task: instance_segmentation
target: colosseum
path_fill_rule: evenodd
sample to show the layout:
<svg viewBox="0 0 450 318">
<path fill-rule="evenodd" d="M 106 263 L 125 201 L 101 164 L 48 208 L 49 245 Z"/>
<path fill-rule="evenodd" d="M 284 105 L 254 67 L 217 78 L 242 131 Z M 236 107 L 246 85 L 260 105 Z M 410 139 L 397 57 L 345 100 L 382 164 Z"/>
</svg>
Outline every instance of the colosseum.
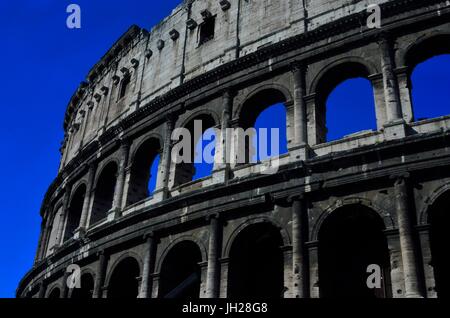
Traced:
<svg viewBox="0 0 450 318">
<path fill-rule="evenodd" d="M 442 298 L 450 295 L 448 239 L 443 225 L 449 222 L 450 188 L 450 116 L 416 120 L 411 92 L 411 73 L 418 64 L 437 55 L 450 53 L 450 1 L 437 0 L 185 0 L 150 31 L 132 25 L 90 71 L 69 102 L 64 118 L 64 137 L 58 174 L 46 193 L 40 212 L 42 219 L 40 240 L 33 268 L 22 279 L 17 289 L 17 297 L 50 298 L 213 298 L 248 297 L 290 298 Z M 173 161 L 173 130 L 182 127 L 192 129 L 194 120 L 201 120 L 204 128 L 252 128 L 258 115 L 268 107 L 282 102 L 286 115 L 287 153 L 280 155 L 278 172 L 266 175 L 261 170 L 271 164 L 271 159 L 232 166 L 227 163 L 215 164 L 210 175 L 194 180 L 194 165 Z M 377 129 L 362 131 L 334 141 L 327 141 L 326 99 L 339 83 L 360 76 L 372 83 Z M 382 285 L 370 290 L 366 285 L 367 265 L 379 265 Z M 371 3 L 380 6 L 382 18 L 381 28 L 368 26 Z M 235 145 L 222 138 L 216 142 L 216 157 L 230 153 Z M 79 268 L 80 286 L 67 285 L 73 267 Z M 149 170 L 158 155 L 157 175 L 151 176 Z M 148 192 L 149 179 L 156 178 L 155 190 Z"/>
</svg>

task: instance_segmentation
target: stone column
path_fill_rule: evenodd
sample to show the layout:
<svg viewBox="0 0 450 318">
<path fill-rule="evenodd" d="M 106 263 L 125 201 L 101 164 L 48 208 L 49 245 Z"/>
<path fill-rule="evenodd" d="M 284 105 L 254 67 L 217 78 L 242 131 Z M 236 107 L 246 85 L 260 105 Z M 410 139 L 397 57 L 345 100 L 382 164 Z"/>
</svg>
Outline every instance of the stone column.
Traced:
<svg viewBox="0 0 450 318">
<path fill-rule="evenodd" d="M 377 125 L 377 130 L 382 131 L 384 127 L 387 122 L 387 115 L 385 95 L 383 74 L 380 73 L 376 74 L 371 74 L 368 78 L 371 82 L 373 88 L 373 92 L 375 101 L 375 109 Z"/>
<path fill-rule="evenodd" d="M 393 298 L 403 298 L 405 293 L 404 292 L 405 287 L 403 273 L 403 269 L 401 252 L 399 234 L 397 229 L 391 229 L 384 231 L 389 252 L 390 262 L 390 276 L 389 278 L 391 286 L 391 293 Z"/>
<path fill-rule="evenodd" d="M 315 242 L 309 242 L 306 244 L 308 249 L 309 259 L 309 268 L 310 272 L 309 275 L 310 283 L 309 281 L 310 293 L 310 297 L 313 298 L 319 298 L 320 294 L 319 285 L 319 275 L 318 252 L 318 241 L 313 241 Z"/>
<path fill-rule="evenodd" d="M 218 257 L 220 256 L 220 251 L 221 231 L 218 216 L 214 215 L 210 217 L 209 245 L 208 252 L 208 262 L 206 280 L 206 298 L 219 298 L 220 273 Z"/>
<path fill-rule="evenodd" d="M 426 298 L 437 298 L 436 283 L 435 281 L 434 270 L 432 262 L 432 258 L 430 242 L 430 225 L 422 225 L 417 227 L 417 231 L 418 230 L 421 249 L 422 263 L 424 267 L 423 269 L 425 282 L 426 294 Z"/>
<path fill-rule="evenodd" d="M 152 298 L 158 298 L 159 296 L 159 287 L 160 273 L 155 273 L 149 276 L 152 281 Z"/>
<path fill-rule="evenodd" d="M 128 164 L 128 160 L 130 145 L 128 141 L 124 141 L 120 148 L 120 163 L 118 169 L 116 184 L 114 195 L 113 205 L 111 210 L 114 214 L 114 219 L 120 215 L 122 210 L 122 205 L 124 189 L 124 185 L 126 174 L 126 168 Z M 109 216 L 108 218 L 110 219 L 113 217 Z"/>
<path fill-rule="evenodd" d="M 284 246 L 280 247 L 283 257 L 283 287 L 284 287 L 281 295 L 279 296 L 282 298 L 292 298 L 294 297 L 293 292 L 293 273 L 292 269 L 293 257 L 293 250 L 291 245 L 286 245 L 288 246 Z"/>
<path fill-rule="evenodd" d="M 97 254 L 99 258 L 98 264 L 97 271 L 95 278 L 95 282 L 93 294 L 93 298 L 102 298 L 103 291 L 103 287 L 106 269 L 106 256 L 104 251 L 101 251 Z"/>
<path fill-rule="evenodd" d="M 394 63 L 393 53 L 392 42 L 390 38 L 384 33 L 379 39 L 379 43 L 381 58 L 381 63 L 383 78 L 385 99 L 386 103 L 387 111 L 387 118 L 389 123 L 390 123 L 402 120 L 402 114 L 401 107 L 399 99 L 399 92 L 397 80 L 396 76 L 394 72 Z"/>
<path fill-rule="evenodd" d="M 153 233 L 149 233 L 146 238 L 146 248 L 143 263 L 143 268 L 141 277 L 142 277 L 139 295 L 139 298 L 150 298 L 151 296 L 152 284 L 152 280 L 151 275 L 154 270 L 154 261 L 155 261 L 154 257 L 156 249 L 156 241 L 154 237 Z"/>
<path fill-rule="evenodd" d="M 61 214 L 58 226 L 58 230 L 56 238 L 56 242 L 55 246 L 57 247 L 63 244 L 64 238 L 63 239 L 65 220 L 66 222 L 67 217 L 69 210 L 68 212 L 70 202 L 71 188 L 70 186 L 66 186 L 66 189 L 64 194 L 63 201 L 62 214 Z"/>
<path fill-rule="evenodd" d="M 306 104 L 304 99 L 305 93 L 305 67 L 300 63 L 294 63 L 292 66 L 292 71 L 294 82 L 294 140 L 295 146 L 303 145 L 307 143 L 307 119 Z"/>
<path fill-rule="evenodd" d="M 411 98 L 411 89 L 410 84 L 409 68 L 405 66 L 401 67 L 397 67 L 394 71 L 396 75 L 399 88 L 399 98 L 403 115 L 403 119 L 408 123 L 412 122 L 414 118 L 413 113 Z"/>
<path fill-rule="evenodd" d="M 309 287 L 308 268 L 309 268 L 307 255 L 307 251 L 305 247 L 305 243 L 307 238 L 307 212 L 301 197 L 293 198 L 292 207 L 292 235 L 293 255 L 292 259 L 293 281 L 293 298 L 305 298 L 309 297 Z"/>
<path fill-rule="evenodd" d="M 91 199 L 94 195 L 92 190 L 94 186 L 95 174 L 96 168 L 92 163 L 89 168 L 88 175 L 88 181 L 86 189 L 86 191 L 83 203 L 82 212 L 80 219 L 80 223 L 79 227 L 77 231 L 79 236 L 83 234 L 87 226 L 87 224 Z"/>
<path fill-rule="evenodd" d="M 169 183 L 171 162 L 172 140 L 171 141 L 172 134 L 174 127 L 174 119 L 172 116 L 168 116 L 167 118 L 163 149 L 158 171 L 157 182 L 156 188 L 153 194 L 153 198 L 157 201 L 160 201 L 168 197 L 169 191 Z"/>
<path fill-rule="evenodd" d="M 401 252 L 405 285 L 405 296 L 408 298 L 413 298 L 422 297 L 420 289 L 419 272 L 417 262 L 418 259 L 416 254 L 418 251 L 418 247 L 415 243 L 411 217 L 408 202 L 408 197 L 406 180 L 409 176 L 407 174 L 400 176 L 395 176 L 395 185 L 396 209 L 399 232 Z"/>
<path fill-rule="evenodd" d="M 69 287 L 68 286 L 67 281 L 71 273 L 66 271 L 64 272 L 63 279 L 61 294 L 61 298 L 68 298 Z"/>
<path fill-rule="evenodd" d="M 200 291 L 199 298 L 206 298 L 207 291 L 206 288 L 207 288 L 206 284 L 207 278 L 208 262 L 206 261 L 204 262 L 199 262 L 198 265 L 200 269 Z"/>
<path fill-rule="evenodd" d="M 216 148 L 214 168 L 213 174 L 214 174 L 215 183 L 223 182 L 227 182 L 229 177 L 230 170 L 231 150 L 231 141 L 232 137 L 230 127 L 231 129 L 231 120 L 233 104 L 233 92 L 228 89 L 223 92 L 222 103 L 222 112 L 220 130 L 221 128 L 220 135 L 216 135 Z"/>
<path fill-rule="evenodd" d="M 46 284 L 44 280 L 42 281 L 41 282 L 39 286 L 38 298 L 42 299 L 45 298 L 46 288 Z"/>
<path fill-rule="evenodd" d="M 35 259 L 35 263 L 40 261 L 44 257 L 46 245 L 47 240 L 50 226 L 50 221 L 49 223 L 50 218 L 47 217 L 42 220 L 41 227 L 41 236 L 40 238 L 38 250 Z M 49 212 L 45 211 L 46 215 Z"/>
<path fill-rule="evenodd" d="M 229 258 L 223 258 L 219 260 L 220 264 L 220 290 L 219 294 L 221 299 L 227 298 L 228 292 L 228 276 L 229 262 Z"/>
<path fill-rule="evenodd" d="M 326 133 L 325 116 L 322 115 L 324 110 L 319 108 L 316 102 L 317 98 L 316 94 L 312 94 L 304 97 L 306 105 L 307 113 L 307 133 L 308 137 L 307 140 L 309 146 L 312 146 L 326 142 Z"/>
</svg>

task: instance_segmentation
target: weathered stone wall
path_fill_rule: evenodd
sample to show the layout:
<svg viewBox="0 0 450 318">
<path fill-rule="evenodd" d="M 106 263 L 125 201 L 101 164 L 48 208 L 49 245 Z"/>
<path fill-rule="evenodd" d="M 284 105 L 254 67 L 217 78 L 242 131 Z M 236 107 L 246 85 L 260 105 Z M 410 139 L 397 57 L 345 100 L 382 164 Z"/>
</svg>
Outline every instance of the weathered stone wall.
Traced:
<svg viewBox="0 0 450 318">
<path fill-rule="evenodd" d="M 228 297 L 230 251 L 235 239 L 253 224 L 270 224 L 278 231 L 282 241 L 284 297 L 320 297 L 319 267 L 320 229 L 329 216 L 342 207 L 365 206 L 381 220 L 390 255 L 391 297 L 437 297 L 429 240 L 429 214 L 434 202 L 450 189 L 449 116 L 416 121 L 410 95 L 410 75 L 419 60 L 450 51 L 448 46 L 450 30 L 448 2 L 431 0 L 425 4 L 407 0 L 382 1 L 383 22 L 381 31 L 361 26 L 367 1 L 307 1 L 304 9 L 302 1 L 230 1 L 231 6 L 223 11 L 218 1 L 196 0 L 189 11 L 180 6 L 149 33 L 136 27 L 131 28 L 90 72 L 88 80 L 75 94 L 68 108 L 65 124 L 67 134 L 59 174 L 48 190 L 43 202 L 41 236 L 34 267 L 22 280 L 17 291 L 18 297 L 46 297 L 57 287 L 65 297 L 72 292 L 64 289 L 65 269 L 74 262 L 95 278 L 94 297 L 108 297 L 109 280 L 119 261 L 128 257 L 136 259 L 140 269 L 139 292 L 142 297 L 159 297 L 160 270 L 168 251 L 179 242 L 194 241 L 201 253 L 201 297 Z M 259 173 L 267 162 L 214 169 L 211 176 L 184 184 L 175 183 L 177 167 L 169 155 L 173 144 L 170 139 L 173 128 L 184 127 L 193 119 L 206 115 L 217 128 L 239 127 L 247 117 L 254 115 L 253 100 L 264 104 L 268 92 L 276 94 L 286 107 L 288 153 L 280 156 L 280 170 L 271 176 Z M 377 130 L 358 133 L 332 142 L 326 142 L 325 100 L 329 82 L 337 83 L 357 74 L 372 82 L 377 118 Z M 161 157 L 155 193 L 138 202 L 127 204 L 133 184 L 132 173 L 139 149 L 149 140 L 157 140 Z M 111 164 L 116 170 L 111 208 L 100 221 L 92 222 L 90 218 L 104 172 Z M 191 18 L 199 23 L 204 8 L 217 17 L 215 38 L 198 47 L 198 27 L 186 32 L 186 21 Z M 74 194 L 81 184 L 87 187 L 77 231 L 67 234 L 67 216 Z M 122 82 L 128 75 L 130 80 L 125 97 L 118 98 Z M 175 28 L 180 36 L 172 41 L 169 34 Z"/>
</svg>

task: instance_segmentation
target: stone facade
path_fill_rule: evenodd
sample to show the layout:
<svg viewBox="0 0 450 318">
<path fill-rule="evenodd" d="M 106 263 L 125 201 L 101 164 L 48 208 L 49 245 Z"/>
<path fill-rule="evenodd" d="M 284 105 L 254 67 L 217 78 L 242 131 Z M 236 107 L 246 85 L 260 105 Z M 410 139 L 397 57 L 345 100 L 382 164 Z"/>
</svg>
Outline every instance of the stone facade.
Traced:
<svg viewBox="0 0 450 318">
<path fill-rule="evenodd" d="M 450 53 L 450 5 L 448 1 L 379 0 L 375 1 L 325 0 L 311 1 L 285 0 L 186 0 L 150 32 L 135 26 L 131 27 L 93 68 L 70 101 L 64 123 L 65 135 L 59 172 L 43 200 L 41 236 L 34 266 L 21 281 L 17 290 L 17 297 L 185 297 L 194 295 L 205 298 L 256 295 L 292 298 L 336 297 L 340 292 L 338 275 L 327 265 L 338 259 L 333 250 L 349 253 L 365 247 L 360 254 L 383 267 L 383 289 L 370 296 L 385 297 L 435 297 L 448 294 L 446 273 L 440 272 L 442 248 L 438 223 L 441 208 L 449 203 L 450 179 L 450 116 L 416 121 L 410 93 L 410 74 L 417 64 L 437 54 Z M 209 126 L 223 128 L 249 126 L 255 116 L 256 104 L 264 106 L 267 100 L 285 103 L 289 154 L 280 157 L 280 171 L 272 176 L 259 173 L 265 163 L 215 167 L 211 176 L 194 181 L 189 180 L 171 159 L 171 133 L 175 128 L 186 127 L 196 118 L 206 119 Z M 326 143 L 325 99 L 337 84 L 352 77 L 364 77 L 372 82 L 378 128 Z M 161 156 L 155 192 L 148 197 L 142 189 L 149 163 L 157 153 Z M 380 4 L 382 11 L 382 29 L 370 29 L 365 26 L 368 4 Z M 83 290 L 68 289 L 66 268 L 73 263 L 81 267 Z M 367 245 L 355 243 L 340 236 L 339 229 L 346 229 Z M 218 143 L 216 155 L 225 152 L 225 143 Z M 359 283 L 349 284 L 357 292 Z M 368 239 L 363 232 L 374 234 Z"/>
</svg>

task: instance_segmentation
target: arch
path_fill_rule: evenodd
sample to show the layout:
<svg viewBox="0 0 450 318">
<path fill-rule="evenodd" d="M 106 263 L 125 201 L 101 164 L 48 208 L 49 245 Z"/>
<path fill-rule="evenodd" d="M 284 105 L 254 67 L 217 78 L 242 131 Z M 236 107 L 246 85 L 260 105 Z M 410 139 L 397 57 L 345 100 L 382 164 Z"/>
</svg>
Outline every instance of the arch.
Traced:
<svg viewBox="0 0 450 318">
<path fill-rule="evenodd" d="M 127 206 L 138 202 L 150 196 L 148 185 L 152 178 L 156 178 L 158 176 L 152 176 L 151 171 L 151 166 L 158 157 L 162 150 L 162 145 L 160 139 L 149 137 L 139 144 L 132 156 L 131 165 L 129 186 L 127 196 Z"/>
<path fill-rule="evenodd" d="M 359 204 L 343 205 L 327 216 L 320 228 L 318 240 L 319 280 L 320 296 L 326 298 L 384 298 L 391 297 L 390 272 L 390 256 L 386 238 L 384 234 L 384 222 L 377 212 L 370 208 Z M 371 265 L 376 265 L 380 270 L 380 286 L 372 288 L 367 285 L 369 275 L 368 270 Z"/>
<path fill-rule="evenodd" d="M 162 251 L 161 255 L 157 261 L 155 267 L 155 272 L 159 272 L 161 271 L 161 267 L 164 260 L 171 249 L 179 243 L 183 242 L 184 241 L 189 241 L 197 245 L 200 251 L 201 255 L 201 261 L 206 261 L 207 259 L 207 248 L 203 242 L 199 239 L 191 235 L 183 235 L 171 241 L 171 243 Z"/>
<path fill-rule="evenodd" d="M 97 168 L 97 172 L 95 176 L 93 184 L 94 184 L 94 189 L 97 187 L 99 180 L 103 172 L 107 167 L 112 165 L 114 164 L 118 167 L 120 163 L 118 158 L 112 157 L 108 159 L 99 164 Z"/>
<path fill-rule="evenodd" d="M 258 222 L 247 226 L 237 234 L 230 248 L 229 257 L 229 266 L 227 290 L 228 294 L 227 296 L 232 298 L 247 297 L 282 298 L 284 291 L 284 261 L 282 248 L 283 242 L 280 229 L 269 222 Z"/>
<path fill-rule="evenodd" d="M 140 256 L 136 253 L 132 251 L 127 251 L 125 252 L 124 252 L 111 264 L 111 268 L 108 273 L 105 279 L 105 286 L 109 286 L 112 274 L 122 261 L 128 258 L 133 258 L 137 263 L 139 267 L 139 272 L 141 272 L 142 266 L 142 260 Z"/>
<path fill-rule="evenodd" d="M 408 67 L 411 75 L 414 68 L 419 64 L 434 56 L 445 54 L 450 54 L 450 33 L 446 32 L 438 31 L 434 31 L 420 37 L 413 43 L 403 50 L 402 54 L 400 56 L 400 61 L 403 65 Z"/>
<path fill-rule="evenodd" d="M 236 110 L 236 118 L 238 119 L 239 127 L 246 129 L 253 126 L 258 116 L 262 111 L 270 106 L 280 103 L 286 104 L 291 102 L 292 98 L 290 92 L 284 86 L 276 84 L 267 84 L 259 87 L 248 94 L 244 100 L 244 102 L 239 105 Z"/>
<path fill-rule="evenodd" d="M 267 84 L 258 87 L 247 95 L 243 103 L 238 106 L 236 118 L 238 125 L 241 129 L 237 135 L 237 142 L 235 152 L 237 164 L 251 163 L 255 163 L 261 160 L 287 152 L 288 121 L 288 115 L 289 111 L 286 105 L 292 104 L 292 99 L 289 91 L 281 85 L 275 84 Z M 279 138 L 278 143 L 283 140 L 284 145 L 278 146 L 278 154 L 276 148 L 272 149 L 272 139 L 269 143 L 272 154 L 260 152 L 264 149 L 268 150 L 269 146 L 261 148 L 256 151 L 255 146 L 261 146 L 260 141 L 267 141 L 267 137 L 271 137 L 271 130 L 267 130 L 267 136 L 259 128 L 283 128 L 283 130 L 277 134 Z M 266 111 L 270 113 L 278 110 L 279 106 L 283 107 L 282 111 L 274 114 L 272 121 L 264 123 L 259 121 L 264 118 Z M 280 120 L 284 123 L 277 123 L 276 120 Z M 258 159 L 258 155 L 265 157 Z"/>
<path fill-rule="evenodd" d="M 61 297 L 61 289 L 59 285 L 56 285 L 52 287 L 48 293 L 47 298 L 52 299 L 62 298 Z"/>
<path fill-rule="evenodd" d="M 130 299 L 137 298 L 139 291 L 139 284 L 138 279 L 140 275 L 141 271 L 141 267 L 137 258 L 128 255 L 120 258 L 116 263 L 112 269 L 110 273 L 108 280 L 108 295 L 107 293 L 108 298 L 125 298 Z"/>
<path fill-rule="evenodd" d="M 202 260 L 202 254 L 199 245 L 189 240 L 184 240 L 174 244 L 162 260 L 159 284 L 159 298 L 195 299 L 200 297 L 201 275 L 200 263 Z"/>
<path fill-rule="evenodd" d="M 419 213 L 419 219 L 420 225 L 428 225 L 429 219 L 429 212 L 430 208 L 436 201 L 441 195 L 450 190 L 450 183 L 445 183 L 447 184 L 442 185 L 437 188 L 425 199 L 425 203 L 420 212 Z"/>
<path fill-rule="evenodd" d="M 247 219 L 237 226 L 234 230 L 230 235 L 225 245 L 223 252 L 222 258 L 228 258 L 230 254 L 230 250 L 237 236 L 244 230 L 249 226 L 252 225 L 264 223 L 269 223 L 275 227 L 279 229 L 282 240 L 284 246 L 289 246 L 291 243 L 291 239 L 288 233 L 275 218 L 268 216 L 252 216 Z"/>
<path fill-rule="evenodd" d="M 338 69 L 348 65 L 355 65 L 359 68 L 363 68 L 365 73 L 369 76 L 372 75 L 377 74 L 380 72 L 374 64 L 369 61 L 357 56 L 350 56 L 348 57 L 341 58 L 332 62 L 328 64 L 319 71 L 314 77 L 311 83 L 309 91 L 310 95 L 317 93 L 318 89 L 322 82 L 326 79 L 326 75 L 335 69 L 338 68 Z M 345 73 L 349 73 L 344 71 L 344 74 L 340 74 L 344 77 L 348 77 Z"/>
<path fill-rule="evenodd" d="M 216 127 L 218 124 L 217 118 L 214 118 L 214 112 L 212 112 L 201 110 L 202 111 L 196 112 L 183 122 L 183 126 L 179 127 L 188 131 L 189 131 L 189 135 L 180 135 L 183 137 L 174 147 L 176 153 L 183 158 L 182 162 L 176 164 L 174 175 L 173 185 L 178 186 L 193 181 L 196 174 L 195 157 L 197 143 L 202 141 L 200 141 L 207 130 Z M 199 131 L 195 126 L 197 121 L 201 121 L 201 128 Z M 212 164 L 205 163 L 202 157 L 201 164 L 203 165 L 210 164 L 210 174 L 212 171 Z M 185 138 L 191 138 L 187 144 L 184 138 Z M 197 129 L 202 135 L 196 135 Z M 215 145 L 217 145 L 217 135 L 215 141 Z M 185 155 L 185 151 L 190 152 Z"/>
<path fill-rule="evenodd" d="M 420 37 L 418 41 L 406 48 L 402 59 L 408 71 L 408 86 L 410 89 L 410 98 L 412 102 L 413 116 L 416 121 L 450 115 L 448 101 L 449 95 L 446 89 L 450 83 L 450 77 L 448 73 L 450 66 L 450 33 L 434 31 L 433 33 Z M 427 83 L 433 82 L 433 86 Z M 435 79 L 439 76 L 439 80 Z"/>
<path fill-rule="evenodd" d="M 205 118 L 210 117 L 212 120 L 212 126 L 218 126 L 220 123 L 220 117 L 215 111 L 207 109 L 200 109 L 194 111 L 186 118 L 180 121 L 176 126 L 176 127 L 180 128 L 184 128 L 186 127 L 195 120 L 199 118 Z"/>
<path fill-rule="evenodd" d="M 320 71 L 313 81 L 311 88 L 311 93 L 314 97 L 317 135 L 319 143 L 325 142 L 341 138 L 348 135 L 359 132 L 365 129 L 376 129 L 377 125 L 376 114 L 375 97 L 372 83 L 369 77 L 376 70 L 370 64 L 360 58 L 350 57 L 333 62 Z M 328 133 L 336 133 L 336 131 L 328 129 L 333 121 L 330 119 L 337 120 L 336 116 L 330 117 L 329 115 L 333 109 L 329 108 L 329 98 L 336 96 L 331 93 L 335 93 L 337 89 L 347 88 L 347 84 L 358 85 L 358 91 L 366 92 L 369 84 L 370 86 L 368 93 L 371 97 L 364 95 L 363 101 L 356 105 L 353 101 L 347 108 L 342 105 L 343 100 L 337 99 L 339 103 L 339 109 L 335 108 L 339 115 L 344 113 L 353 114 L 352 107 L 358 112 L 364 106 L 365 111 L 370 107 L 370 118 L 371 124 L 365 123 L 362 124 L 360 120 L 354 120 L 350 121 L 354 125 L 350 124 L 346 125 L 345 130 L 330 140 Z M 367 85 L 362 85 L 363 78 L 367 83 Z M 366 106 L 366 102 L 371 104 Z M 342 124 L 337 126 L 342 128 Z"/>
<path fill-rule="evenodd" d="M 163 137 L 159 134 L 154 132 L 151 132 L 147 134 L 141 139 L 136 144 L 132 151 L 130 152 L 129 159 L 130 162 L 134 162 L 136 154 L 142 146 L 150 140 L 154 140 L 157 141 L 161 147 L 164 143 Z"/>
<path fill-rule="evenodd" d="M 86 271 L 80 275 L 80 288 L 77 288 L 71 289 L 70 293 L 69 298 L 76 299 L 89 299 L 93 298 L 93 292 L 95 283 L 94 278 L 95 277 L 90 271 Z"/>
<path fill-rule="evenodd" d="M 263 84 L 252 90 L 246 95 L 244 97 L 242 103 L 238 104 L 234 111 L 234 118 L 238 118 L 242 117 L 241 115 L 245 108 L 247 101 L 251 99 L 265 91 L 270 91 L 270 90 L 279 92 L 283 97 L 282 99 L 285 100 L 285 103 L 288 104 L 292 103 L 293 99 L 292 94 L 288 88 L 283 85 L 276 83 L 267 83 Z"/>
<path fill-rule="evenodd" d="M 385 229 L 391 229 L 395 228 L 395 223 L 393 218 L 389 212 L 373 202 L 365 198 L 355 197 L 350 197 L 342 200 L 337 200 L 322 212 L 312 227 L 310 237 L 310 241 L 317 241 L 319 232 L 322 225 L 325 220 L 338 209 L 346 206 L 353 205 L 360 205 L 371 209 L 376 212 L 383 221 Z"/>
<path fill-rule="evenodd" d="M 117 178 L 118 168 L 118 164 L 112 160 L 106 164 L 105 164 L 98 176 L 96 183 L 94 194 L 94 201 L 91 212 L 90 221 L 91 225 L 106 219 L 108 211 L 112 208 L 113 204 L 115 190 Z"/>
<path fill-rule="evenodd" d="M 64 232 L 64 241 L 72 237 L 75 231 L 79 226 L 85 198 L 86 194 L 86 187 L 85 183 L 80 183 L 77 187 L 75 191 L 73 192 L 68 209 L 68 213 L 65 231 Z"/>
</svg>

